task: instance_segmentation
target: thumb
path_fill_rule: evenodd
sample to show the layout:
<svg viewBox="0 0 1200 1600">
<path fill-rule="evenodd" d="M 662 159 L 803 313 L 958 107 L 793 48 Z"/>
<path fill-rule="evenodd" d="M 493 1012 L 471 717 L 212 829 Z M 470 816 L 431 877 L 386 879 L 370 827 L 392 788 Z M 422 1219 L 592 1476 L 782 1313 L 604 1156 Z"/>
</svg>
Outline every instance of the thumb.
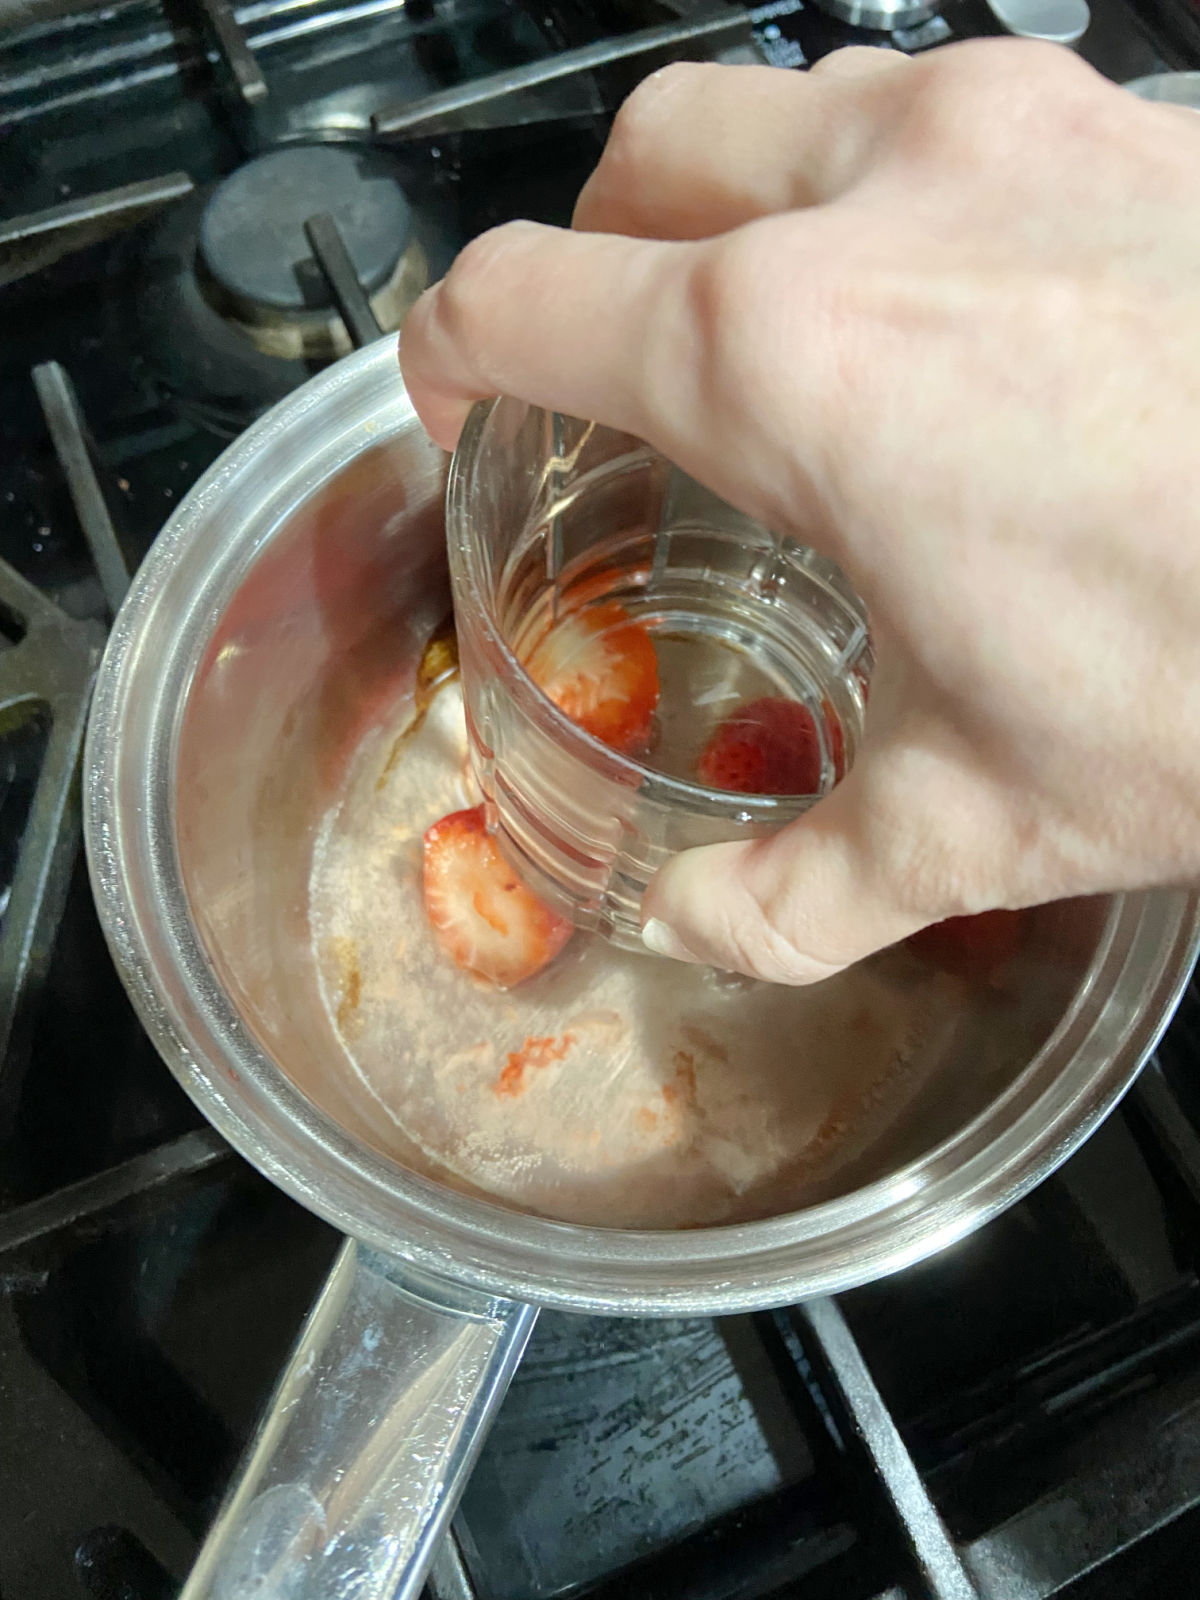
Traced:
<svg viewBox="0 0 1200 1600">
<path fill-rule="evenodd" d="M 670 860 L 651 881 L 642 904 L 643 941 L 654 953 L 705 964 L 773 982 L 800 985 L 818 981 L 919 929 L 930 918 L 902 901 L 894 871 L 881 870 L 882 857 L 894 864 L 906 854 L 887 819 L 873 812 L 859 768 L 808 813 L 770 837 L 750 842 L 717 844 L 688 850 Z"/>
</svg>

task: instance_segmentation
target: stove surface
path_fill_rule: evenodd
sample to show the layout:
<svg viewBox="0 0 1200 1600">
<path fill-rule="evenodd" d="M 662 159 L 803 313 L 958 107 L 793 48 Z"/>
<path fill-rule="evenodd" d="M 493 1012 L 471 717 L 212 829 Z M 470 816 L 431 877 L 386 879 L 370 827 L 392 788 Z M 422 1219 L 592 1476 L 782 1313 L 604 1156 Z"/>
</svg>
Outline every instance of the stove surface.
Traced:
<svg viewBox="0 0 1200 1600">
<path fill-rule="evenodd" d="M 0 1 L 0 811 L 0 1530 L 1 1600 L 164 1600 L 176 1594 L 339 1241 L 328 1228 L 276 1192 L 209 1131 L 155 1055 L 116 981 L 94 915 L 79 848 L 77 764 L 88 690 L 112 610 L 166 515 L 232 435 L 352 341 L 395 322 L 472 235 L 516 215 L 563 223 L 622 96 L 644 71 L 675 54 L 753 56 L 795 69 L 844 42 L 890 43 L 793 0 L 722 14 L 647 0 L 362 0 L 128 1 L 73 11 L 68 0 Z M 1193 992 L 1127 1104 L 1058 1175 L 995 1223 L 927 1264 L 839 1299 L 751 1317 L 644 1323 L 543 1314 L 430 1578 L 431 1600 L 529 1600 L 568 1592 L 645 1600 L 901 1600 L 1145 1599 L 1191 1594 L 1200 1520 L 1200 998 Z M 1196 22 L 1185 5 L 1098 0 L 1081 51 L 1117 81 L 1200 61 Z M 912 51 L 998 30 L 983 0 L 950 0 L 939 15 L 890 41 Z M 596 47 L 588 71 L 546 72 L 560 52 Z M 667 29 L 637 54 L 632 34 Z"/>
</svg>

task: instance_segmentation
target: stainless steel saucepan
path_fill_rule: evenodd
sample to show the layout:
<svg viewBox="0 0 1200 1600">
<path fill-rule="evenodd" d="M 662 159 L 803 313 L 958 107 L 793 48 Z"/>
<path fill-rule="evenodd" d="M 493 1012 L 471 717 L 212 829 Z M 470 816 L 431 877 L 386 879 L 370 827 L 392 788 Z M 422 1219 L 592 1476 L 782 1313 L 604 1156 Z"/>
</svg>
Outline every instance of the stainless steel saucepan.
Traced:
<svg viewBox="0 0 1200 1600">
<path fill-rule="evenodd" d="M 722 1227 L 640 1232 L 562 1224 L 501 1206 L 455 1181 L 395 1131 L 355 1080 L 318 992 L 306 897 L 314 837 L 358 717 L 401 666 L 412 672 L 420 644 L 448 607 L 443 521 L 446 460 L 421 431 L 399 377 L 394 337 L 349 356 L 295 393 L 231 446 L 179 507 L 144 563 L 116 622 L 97 688 L 86 754 L 86 838 L 96 898 L 114 957 L 143 1022 L 172 1070 L 209 1120 L 262 1172 L 349 1237 L 185 1592 L 187 1600 L 373 1600 L 414 1593 L 541 1306 L 638 1315 L 739 1312 L 844 1289 L 926 1256 L 1007 1207 L 1059 1164 L 1118 1102 L 1165 1024 L 1195 959 L 1197 899 L 1182 892 L 1123 897 L 1079 912 L 1093 949 L 1048 1038 L 1004 1078 L 948 1097 L 898 1165 L 867 1171 L 853 1190 L 793 1214 Z"/>
</svg>

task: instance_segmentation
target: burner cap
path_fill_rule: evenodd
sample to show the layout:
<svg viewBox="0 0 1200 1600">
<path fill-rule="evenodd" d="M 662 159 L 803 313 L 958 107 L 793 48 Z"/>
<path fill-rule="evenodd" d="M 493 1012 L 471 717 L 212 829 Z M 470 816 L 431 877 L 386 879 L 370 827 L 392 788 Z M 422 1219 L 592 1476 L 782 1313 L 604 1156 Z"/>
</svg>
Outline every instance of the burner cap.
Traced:
<svg viewBox="0 0 1200 1600">
<path fill-rule="evenodd" d="M 819 9 L 852 25 L 878 31 L 893 32 L 914 26 L 928 20 L 933 14 L 935 0 L 815 0 Z"/>
<path fill-rule="evenodd" d="M 199 231 L 199 253 L 210 277 L 239 304 L 288 314 L 323 309 L 331 304 L 328 287 L 312 256 L 302 225 L 312 215 L 328 211 L 336 220 L 357 273 L 368 294 L 380 289 L 395 271 L 410 242 L 412 220 L 409 206 L 395 179 L 369 166 L 367 157 L 327 146 L 294 146 L 270 152 L 237 169 L 218 186 L 205 208 Z"/>
</svg>

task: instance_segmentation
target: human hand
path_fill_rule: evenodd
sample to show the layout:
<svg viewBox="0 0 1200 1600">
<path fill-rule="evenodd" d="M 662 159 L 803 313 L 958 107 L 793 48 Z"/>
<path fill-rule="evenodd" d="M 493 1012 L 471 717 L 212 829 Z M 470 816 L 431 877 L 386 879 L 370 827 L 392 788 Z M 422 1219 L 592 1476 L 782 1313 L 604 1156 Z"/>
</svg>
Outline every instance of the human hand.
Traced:
<svg viewBox="0 0 1200 1600">
<path fill-rule="evenodd" d="M 768 840 L 685 851 L 654 879 L 642 907 L 652 948 L 782 982 L 812 982 L 938 918 L 1066 896 L 1192 879 L 1200 864 L 1200 117 L 1130 97 L 1054 46 L 986 40 L 911 60 L 883 50 L 838 51 L 804 76 L 775 69 L 677 65 L 653 76 L 625 104 L 568 232 L 519 222 L 477 239 L 408 316 L 400 352 L 407 385 L 429 432 L 450 449 L 471 401 L 499 392 L 636 433 L 744 511 L 837 559 L 867 604 L 877 655 L 866 733 L 853 771 L 807 815 Z"/>
</svg>

